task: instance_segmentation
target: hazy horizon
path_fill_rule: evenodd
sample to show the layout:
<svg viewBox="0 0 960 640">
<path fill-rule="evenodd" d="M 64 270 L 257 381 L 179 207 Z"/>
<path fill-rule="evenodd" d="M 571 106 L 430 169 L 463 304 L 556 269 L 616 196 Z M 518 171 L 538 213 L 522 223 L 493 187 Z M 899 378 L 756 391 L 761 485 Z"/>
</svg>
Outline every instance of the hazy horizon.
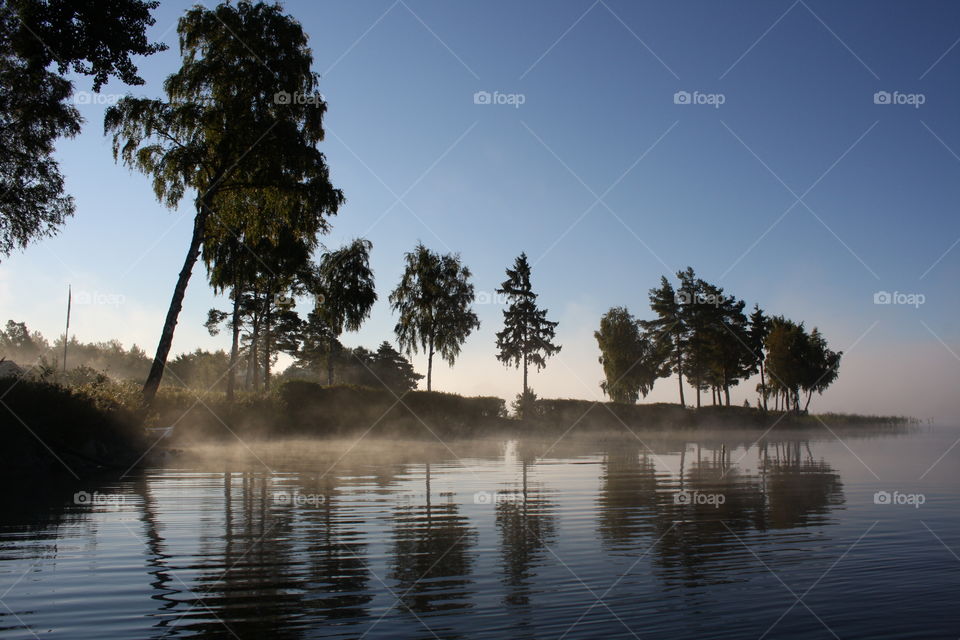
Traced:
<svg viewBox="0 0 960 640">
<path fill-rule="evenodd" d="M 960 333 L 955 280 L 960 264 L 960 219 L 953 213 L 960 186 L 960 92 L 952 81 L 960 65 L 956 25 L 960 9 L 931 3 L 753 3 L 737 13 L 711 3 L 650 8 L 614 0 L 536 4 L 454 5 L 412 1 L 283 3 L 306 28 L 328 106 L 324 144 L 333 182 L 348 198 L 322 243 L 335 248 L 360 235 L 370 239 L 379 300 L 362 331 L 343 335 L 344 345 L 372 347 L 395 336 L 386 297 L 401 276 L 403 254 L 421 240 L 434 250 L 458 252 L 473 273 L 481 329 L 470 336 L 454 368 L 434 361 L 435 390 L 512 398 L 519 392 L 522 373 L 495 360 L 494 334 L 503 324 L 494 291 L 521 250 L 531 257 L 534 288 L 555 321 L 562 350 L 530 383 L 539 396 L 603 399 L 595 331 L 606 309 L 624 305 L 639 318 L 650 318 L 647 290 L 686 265 L 739 298 L 822 330 L 833 348 L 844 352 L 839 379 L 810 410 L 909 415 L 946 421 L 960 419 Z M 68 283 L 75 293 L 70 335 L 84 342 L 112 339 L 154 350 L 190 233 L 192 197 L 173 213 L 155 202 L 148 179 L 114 163 L 102 126 L 106 95 L 160 95 L 164 78 L 178 67 L 175 22 L 191 2 L 164 2 L 149 35 L 172 46 L 169 51 L 136 61 L 147 84 L 128 88 L 113 80 L 79 109 L 87 122 L 78 138 L 59 141 L 57 157 L 78 210 L 55 238 L 40 240 L 0 263 L 0 320 L 15 319 L 53 339 L 62 333 Z M 229 349 L 229 335 L 210 337 L 203 326 L 209 307 L 227 308 L 227 299 L 213 294 L 200 265 L 195 268 L 172 350 Z M 678 402 L 676 378 L 661 379 L 643 402 Z M 923 304 L 874 304 L 877 292 L 920 294 Z M 753 378 L 731 389 L 732 403 L 756 400 Z M 89 78 L 74 78 L 80 102 L 91 87 Z M 423 354 L 411 358 L 418 371 L 426 371 Z"/>
</svg>

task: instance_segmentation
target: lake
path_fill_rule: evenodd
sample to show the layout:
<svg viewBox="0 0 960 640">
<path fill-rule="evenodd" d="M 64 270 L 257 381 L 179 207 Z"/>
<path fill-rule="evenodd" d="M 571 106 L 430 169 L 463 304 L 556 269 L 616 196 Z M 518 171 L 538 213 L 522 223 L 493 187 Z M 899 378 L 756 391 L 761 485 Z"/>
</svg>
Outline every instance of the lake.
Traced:
<svg viewBox="0 0 960 640">
<path fill-rule="evenodd" d="M 133 472 L 121 479 L 51 488 L 7 487 L 0 525 L 0 638 L 139 639 L 188 637 L 247 638 L 956 638 L 960 633 L 960 460 L 960 429 L 925 425 L 908 428 L 878 428 L 656 433 L 503 439 L 393 442 L 374 438 L 208 445 Z"/>
</svg>

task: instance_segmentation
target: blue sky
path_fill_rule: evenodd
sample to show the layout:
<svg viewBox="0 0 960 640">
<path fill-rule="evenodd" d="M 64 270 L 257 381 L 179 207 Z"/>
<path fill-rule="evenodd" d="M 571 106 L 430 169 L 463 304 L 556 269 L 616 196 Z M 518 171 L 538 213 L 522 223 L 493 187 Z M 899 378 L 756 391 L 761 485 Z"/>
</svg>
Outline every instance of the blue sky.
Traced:
<svg viewBox="0 0 960 640">
<path fill-rule="evenodd" d="M 960 94 L 955 81 L 960 65 L 960 7 L 940 2 L 668 2 L 585 1 L 475 2 L 364 0 L 284 3 L 307 30 L 329 110 L 324 150 L 347 203 L 322 242 L 334 248 L 361 234 L 371 239 L 380 300 L 367 326 L 343 341 L 370 346 L 392 337 L 393 320 L 385 299 L 399 277 L 403 253 L 420 240 L 436 250 L 460 252 L 485 302 L 521 250 L 534 262 L 534 284 L 559 327 L 563 350 L 531 383 L 540 395 L 600 399 L 600 368 L 593 333 L 604 310 L 619 304 L 647 318 L 647 291 L 661 275 L 689 266 L 751 304 L 821 327 L 833 347 L 845 351 L 840 380 L 813 405 L 815 409 L 906 413 L 944 419 L 960 417 L 960 340 L 956 279 L 960 262 L 958 200 L 960 193 Z M 36 244 L 0 263 L 0 300 L 4 313 L 52 336 L 60 332 L 67 284 L 90 294 L 91 304 L 75 306 L 73 327 L 79 340 L 120 339 L 152 350 L 189 239 L 190 208 L 169 212 L 155 201 L 146 178 L 115 164 L 102 131 L 102 104 L 80 105 L 86 122 L 82 135 L 59 145 L 58 154 L 78 211 L 59 236 Z M 501 326 L 501 306 L 477 304 L 483 328 L 469 339 L 455 368 L 437 367 L 435 385 L 442 390 L 513 397 L 520 384 L 520 374 L 494 360 L 494 334 Z M 152 36 L 172 45 L 169 51 L 142 61 L 143 88 L 108 83 L 103 94 L 159 95 L 163 78 L 178 67 L 175 23 L 189 3 L 163 2 Z M 209 291 L 201 266 L 193 274 L 173 350 L 227 347 L 226 337 L 209 338 L 202 325 L 209 307 L 227 304 Z M 923 294 L 922 306 L 873 304 L 876 291 Z M 662 380 L 647 400 L 676 401 L 675 380 Z M 476 92 L 507 95 L 520 104 L 475 104 Z M 734 390 L 734 401 L 755 397 L 753 381 Z M 723 104 L 676 104 L 677 91 L 701 100 Z M 876 104 L 877 91 L 907 104 Z M 89 79 L 77 78 L 77 90 L 90 90 Z"/>
</svg>

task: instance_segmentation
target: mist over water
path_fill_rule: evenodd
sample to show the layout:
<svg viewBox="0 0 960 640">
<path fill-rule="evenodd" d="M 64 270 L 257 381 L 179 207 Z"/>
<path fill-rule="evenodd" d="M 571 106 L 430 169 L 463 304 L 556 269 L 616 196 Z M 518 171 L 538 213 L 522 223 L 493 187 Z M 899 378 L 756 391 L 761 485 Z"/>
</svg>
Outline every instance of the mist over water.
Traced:
<svg viewBox="0 0 960 640">
<path fill-rule="evenodd" d="M 692 431 L 535 438 L 437 441 L 354 439 L 211 445 L 133 472 L 121 481 L 66 487 L 41 499 L 26 488 L 4 508 L 0 533 L 0 634 L 5 638 L 156 638 L 169 637 L 373 638 L 788 637 L 943 637 L 960 632 L 960 574 L 956 461 L 944 454 L 960 435 L 956 428 L 928 426 L 827 431 Z"/>
</svg>

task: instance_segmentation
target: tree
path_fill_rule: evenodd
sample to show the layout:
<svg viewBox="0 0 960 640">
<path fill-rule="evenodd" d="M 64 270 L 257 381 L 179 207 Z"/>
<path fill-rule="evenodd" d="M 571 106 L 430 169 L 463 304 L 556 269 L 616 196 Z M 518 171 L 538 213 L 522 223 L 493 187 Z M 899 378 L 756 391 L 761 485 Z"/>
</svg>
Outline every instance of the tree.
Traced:
<svg viewBox="0 0 960 640">
<path fill-rule="evenodd" d="M 815 326 L 807 338 L 806 359 L 806 365 L 801 387 L 807 394 L 804 412 L 808 410 L 811 398 L 814 391 L 821 395 L 838 377 L 840 361 L 843 352 L 835 352 L 829 349 L 825 338 Z"/>
<path fill-rule="evenodd" d="M 251 243 L 246 240 L 247 233 L 242 229 L 235 231 L 223 227 L 224 216 L 217 216 L 210 219 L 203 247 L 203 255 L 211 284 L 217 292 L 229 289 L 232 302 L 232 315 L 211 309 L 207 324 L 209 330 L 212 325 L 219 331 L 218 325 L 229 317 L 228 326 L 231 330 L 230 366 L 226 372 L 226 392 L 228 401 L 233 399 L 242 327 L 249 326 L 250 359 L 254 368 L 254 386 L 260 381 L 256 366 L 262 360 L 264 386 L 269 390 L 270 370 L 274 352 L 274 340 L 292 341 L 301 321 L 292 308 L 294 295 L 305 292 L 302 275 L 310 261 L 310 256 L 317 243 L 315 234 L 309 223 L 306 229 L 296 229 L 297 221 L 286 220 L 281 216 L 273 217 L 281 224 Z M 234 206 L 250 206 L 245 201 Z M 263 358 L 258 357 L 261 350 L 266 353 Z M 284 326 L 274 329 L 280 322 Z"/>
<path fill-rule="evenodd" d="M 673 286 L 666 277 L 661 277 L 660 287 L 649 290 L 649 296 L 651 309 L 657 316 L 655 320 L 641 321 L 641 325 L 647 333 L 658 345 L 658 350 L 669 350 L 671 362 L 670 366 L 673 372 L 677 374 L 680 400 L 681 406 L 685 406 L 683 382 L 684 374 L 684 362 L 683 358 L 686 345 L 688 331 L 683 316 L 679 297 Z"/>
<path fill-rule="evenodd" d="M 225 391 L 225 375 L 229 362 L 228 356 L 225 351 L 220 350 L 213 352 L 202 350 L 198 348 L 194 352 L 177 355 L 169 364 L 169 368 L 173 385 L 203 391 Z"/>
<path fill-rule="evenodd" d="M 8 319 L 5 330 L 0 330 L 0 357 L 7 358 L 13 358 L 22 362 L 33 362 L 48 352 L 50 348 L 48 341 L 38 332 L 31 332 L 25 323 Z"/>
<path fill-rule="evenodd" d="M 799 389 L 809 374 L 805 371 L 807 355 L 807 337 L 802 323 L 798 324 L 781 316 L 771 318 L 770 330 L 765 340 L 766 356 L 766 368 L 770 385 L 784 401 L 785 410 L 793 409 L 799 413 Z"/>
<path fill-rule="evenodd" d="M 328 327 L 329 354 L 333 355 L 340 336 L 345 330 L 357 332 L 368 317 L 377 298 L 374 283 L 374 275 L 369 263 L 372 242 L 365 239 L 356 239 L 347 246 L 324 254 L 308 285 L 317 299 L 316 318 Z M 334 384 L 334 357 L 327 357 L 328 384 Z"/>
<path fill-rule="evenodd" d="M 473 330 L 479 328 L 480 321 L 470 307 L 475 297 L 469 269 L 461 264 L 459 255 L 440 255 L 431 251 L 420 242 L 413 251 L 405 255 L 406 267 L 399 283 L 389 297 L 392 310 L 399 315 L 395 330 L 400 348 L 409 355 L 422 349 L 428 354 L 427 391 L 432 390 L 432 363 L 434 354 L 438 353 L 452 366 L 463 344 Z"/>
<path fill-rule="evenodd" d="M 522 398 L 528 398 L 528 364 L 536 365 L 538 371 L 544 367 L 546 359 L 560 351 L 561 347 L 552 343 L 558 323 L 545 319 L 548 311 L 539 309 L 536 304 L 537 294 L 533 292 L 530 280 L 531 270 L 525 252 L 521 254 L 515 261 L 513 268 L 506 269 L 507 279 L 496 292 L 506 296 L 510 304 L 503 312 L 504 318 L 504 329 L 496 334 L 498 353 L 496 358 L 507 365 L 523 366 L 523 387 Z"/>
<path fill-rule="evenodd" d="M 151 176 L 157 199 L 174 208 L 189 189 L 195 192 L 193 233 L 165 320 L 154 362 L 143 389 L 146 402 L 152 400 L 163 374 L 186 288 L 214 217 L 222 217 L 220 228 L 241 229 L 250 244 L 269 233 L 270 226 L 296 220 L 298 230 L 310 225 L 319 233 L 327 230 L 326 217 L 334 215 L 343 201 L 342 193 L 331 185 L 325 158 L 316 146 L 324 137 L 322 121 L 326 103 L 312 95 L 319 79 L 310 69 L 313 60 L 302 27 L 276 5 L 242 2 L 235 5 L 221 3 L 211 10 L 198 5 L 186 13 L 178 25 L 182 67 L 165 81 L 166 101 L 126 97 L 106 112 L 105 131 L 113 135 L 113 154 L 130 167 Z M 253 198 L 264 207 L 254 216 L 250 206 L 241 206 Z M 311 99 L 280 99 L 291 92 Z"/>
<path fill-rule="evenodd" d="M 38 238 L 53 235 L 74 211 L 73 199 L 64 192 L 63 176 L 53 155 L 56 140 L 78 134 L 82 120 L 79 111 L 69 102 L 74 86 L 62 75 L 69 71 L 93 77 L 93 88 L 95 92 L 113 76 L 130 85 L 143 84 L 130 55 L 149 55 L 165 49 L 165 45 L 148 43 L 145 31 L 154 21 L 150 12 L 160 4 L 156 1 L 116 0 L 100 2 L 68 0 L 11 0 L 0 4 L 0 146 L 5 150 L 0 159 L 0 255 L 4 256 Z M 49 69 L 53 62 L 57 62 L 57 73 Z"/>
<path fill-rule="evenodd" d="M 706 337 L 706 352 L 709 380 L 713 388 L 715 404 L 719 404 L 721 391 L 723 395 L 723 404 L 730 407 L 730 387 L 739 384 L 740 380 L 749 376 L 753 365 L 753 356 L 749 344 L 749 329 L 748 320 L 744 312 L 745 302 L 725 294 L 722 288 L 700 280 L 700 286 L 705 295 L 700 304 L 706 307 L 709 321 L 705 329 Z"/>
<path fill-rule="evenodd" d="M 594 334 L 601 352 L 599 360 L 604 369 L 605 379 L 601 384 L 604 393 L 615 402 L 635 403 L 641 394 L 645 397 L 653 387 L 656 379 L 670 374 L 670 368 L 667 362 L 668 351 L 663 348 L 663 343 L 642 333 L 639 324 L 625 307 L 616 307 L 610 309 L 601 319 L 599 330 Z"/>
<path fill-rule="evenodd" d="M 383 341 L 373 356 L 372 369 L 379 383 L 398 396 L 417 387 L 418 383 L 424 376 L 415 372 L 410 362 L 388 342 Z"/>
<path fill-rule="evenodd" d="M 753 365 L 749 374 L 760 372 L 760 392 L 764 410 L 767 411 L 767 393 L 764 369 L 765 354 L 763 345 L 770 330 L 770 320 L 765 315 L 762 309 L 756 304 L 749 318 L 748 338 L 747 340 L 753 360 Z"/>
</svg>

